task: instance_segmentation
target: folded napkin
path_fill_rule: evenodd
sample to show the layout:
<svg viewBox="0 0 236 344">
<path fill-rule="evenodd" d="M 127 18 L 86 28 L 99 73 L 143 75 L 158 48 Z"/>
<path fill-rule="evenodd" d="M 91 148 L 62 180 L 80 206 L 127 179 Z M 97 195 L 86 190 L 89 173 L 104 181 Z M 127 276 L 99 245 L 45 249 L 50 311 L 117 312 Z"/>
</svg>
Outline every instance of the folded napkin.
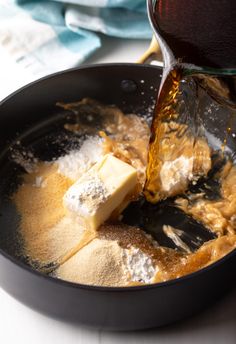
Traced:
<svg viewBox="0 0 236 344">
<path fill-rule="evenodd" d="M 10 0 L 1 0 L 0 5 L 0 45 L 9 52 L 10 56 L 19 64 L 38 77 L 49 73 L 76 66 L 81 63 L 96 50 L 101 47 L 101 41 L 99 33 L 117 37 L 130 38 L 151 38 L 151 31 L 146 12 L 146 0 L 65 0 L 15 0 L 15 4 Z"/>
</svg>

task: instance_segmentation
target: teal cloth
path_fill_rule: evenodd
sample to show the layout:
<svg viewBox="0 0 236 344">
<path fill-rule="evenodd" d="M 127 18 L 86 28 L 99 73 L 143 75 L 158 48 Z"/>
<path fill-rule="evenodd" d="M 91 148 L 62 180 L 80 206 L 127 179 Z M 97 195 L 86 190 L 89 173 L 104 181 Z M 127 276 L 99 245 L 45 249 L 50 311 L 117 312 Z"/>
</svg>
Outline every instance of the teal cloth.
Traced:
<svg viewBox="0 0 236 344">
<path fill-rule="evenodd" d="M 151 29 L 146 11 L 146 0 L 65 0 L 9 0 L 12 6 L 0 5 L 0 17 L 4 18 L 0 23 L 0 45 L 1 43 L 1 37 L 10 33 L 15 39 L 11 39 L 10 46 L 6 44 L 9 40 L 2 38 L 3 46 L 10 51 L 15 51 L 22 52 L 13 56 L 16 60 L 30 66 L 37 64 L 39 69 L 43 70 L 47 73 L 76 66 L 83 62 L 102 45 L 100 33 L 111 36 L 129 39 L 150 39 L 152 35 Z M 20 45 L 19 50 L 17 45 Z M 12 46 L 14 43 L 14 50 Z"/>
</svg>

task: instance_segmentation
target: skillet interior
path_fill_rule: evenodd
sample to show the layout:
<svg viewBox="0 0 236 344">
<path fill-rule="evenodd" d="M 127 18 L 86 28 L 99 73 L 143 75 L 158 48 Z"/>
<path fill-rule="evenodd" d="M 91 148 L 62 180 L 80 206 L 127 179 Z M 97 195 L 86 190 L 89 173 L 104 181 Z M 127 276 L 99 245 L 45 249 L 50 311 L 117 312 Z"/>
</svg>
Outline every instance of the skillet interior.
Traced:
<svg viewBox="0 0 236 344">
<path fill-rule="evenodd" d="M 194 274 L 194 277 L 177 282 L 150 288 L 133 288 L 131 298 L 131 290 L 125 290 L 101 288 L 75 287 L 70 283 L 55 282 L 48 278 L 44 278 L 27 270 L 23 270 L 3 257 L 0 260 L 3 272 L 1 281 L 3 286 L 12 294 L 31 306 L 40 310 L 66 319 L 109 328 L 122 329 L 128 329 L 145 328 L 165 324 L 192 313 L 205 305 L 218 295 L 224 288 L 218 292 L 213 291 L 213 286 L 221 281 L 215 270 L 221 271 L 221 277 L 232 281 L 230 266 L 236 258 L 234 253 L 225 263 L 224 269 L 219 263 L 206 274 Z M 115 104 L 126 112 L 137 112 L 144 115 L 148 107 L 153 105 L 160 80 L 161 69 L 155 67 L 130 65 L 103 65 L 69 71 L 39 81 L 19 91 L 0 104 L 0 125 L 1 129 L 0 152 L 6 148 L 6 143 L 12 143 L 16 136 L 16 132 L 20 136 L 24 133 L 26 145 L 33 142 L 40 147 L 42 134 L 49 131 L 56 130 L 63 116 L 55 105 L 57 101 L 68 102 L 73 102 L 85 97 L 90 97 L 105 103 Z M 15 170 L 16 166 L 7 164 L 2 155 L 0 174 L 0 186 L 2 215 L 0 219 L 0 249 L 14 257 L 19 254 L 13 238 L 18 218 L 13 208 L 5 207 L 4 197 L 12 191 L 17 183 Z M 205 291 L 203 296 L 201 284 L 207 278 L 209 292 Z M 56 155 L 50 148 L 43 157 L 50 158 L 50 154 Z M 97 311 L 93 311 L 93 301 L 97 306 Z M 75 310 L 75 297 L 78 309 Z M 65 301 L 61 302 L 60 295 Z M 16 284 L 21 287 L 16 289 Z M 193 292 L 195 297 L 190 297 Z M 113 306 L 116 311 L 114 315 Z M 153 304 L 149 309 L 148 305 Z"/>
<path fill-rule="evenodd" d="M 88 82 L 89 76 L 85 75 L 85 79 L 80 74 L 81 90 L 71 85 L 71 80 L 60 79 L 60 75 L 54 78 L 59 78 L 55 90 L 55 86 L 48 85 L 48 80 L 41 81 L 42 85 L 39 98 L 35 103 L 31 103 L 31 93 L 35 87 L 34 85 L 28 89 L 22 90 L 21 95 L 15 95 L 14 104 L 14 109 L 4 109 L 8 102 L 2 104 L 1 117 L 14 111 L 14 121 L 4 120 L 5 127 L 1 136 L 0 161 L 0 194 L 2 195 L 0 203 L 0 226 L 2 229 L 0 232 L 0 248 L 12 256 L 22 261 L 27 264 L 27 260 L 23 258 L 21 252 L 20 237 L 16 231 L 19 222 L 19 218 L 12 202 L 9 202 L 9 197 L 16 189 L 20 181 L 20 176 L 24 171 L 19 165 L 14 162 L 12 155 L 16 151 L 22 151 L 24 147 L 28 151 L 32 152 L 38 159 L 45 161 L 49 161 L 64 154 L 73 141 L 73 149 L 79 145 L 79 137 L 76 139 L 74 135 L 64 129 L 64 124 L 75 120 L 74 114 L 69 111 L 60 108 L 55 104 L 58 102 L 63 102 L 67 103 L 77 101 L 85 97 L 89 97 L 105 103 L 118 105 L 125 112 L 145 115 L 147 112 L 152 113 L 152 106 L 154 102 L 160 79 L 159 74 L 156 79 L 146 81 L 142 78 L 134 82 L 132 78 L 119 80 L 117 90 L 113 91 L 113 76 L 106 72 L 102 76 L 102 88 L 96 81 L 96 75 L 93 83 Z M 99 129 L 99 121 L 94 120 L 95 124 L 87 123 L 92 127 L 97 125 Z M 51 91 L 44 93 L 44 82 Z M 4 147 L 4 141 L 8 143 L 8 147 Z M 14 152 L 11 151 L 13 146 Z M 90 68 L 94 72 L 94 68 Z M 25 101 L 21 99 L 25 97 Z"/>
</svg>

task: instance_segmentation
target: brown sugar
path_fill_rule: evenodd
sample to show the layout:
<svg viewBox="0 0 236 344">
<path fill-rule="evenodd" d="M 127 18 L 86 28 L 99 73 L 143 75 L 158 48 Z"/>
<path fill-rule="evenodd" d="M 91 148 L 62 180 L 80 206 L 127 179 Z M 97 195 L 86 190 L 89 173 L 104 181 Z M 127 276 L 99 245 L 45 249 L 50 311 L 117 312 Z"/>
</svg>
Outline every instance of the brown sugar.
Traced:
<svg viewBox="0 0 236 344">
<path fill-rule="evenodd" d="M 18 190 L 13 196 L 13 200 L 21 217 L 20 226 L 21 237 L 23 238 L 23 247 L 24 255 L 30 257 L 30 260 L 39 262 L 41 266 L 55 261 L 73 247 L 77 243 L 84 230 L 71 218 L 67 217 L 62 201 L 64 194 L 73 182 L 67 178 L 58 173 L 56 164 L 51 164 L 43 163 L 38 165 L 33 173 L 25 175 L 23 183 Z M 40 178 L 41 184 L 37 185 L 37 178 Z"/>
<path fill-rule="evenodd" d="M 117 242 L 104 240 L 95 239 L 84 247 L 66 262 L 59 267 L 55 272 L 56 277 L 64 279 L 68 281 L 90 285 L 105 286 L 121 286 L 126 284 L 125 274 L 124 273 L 122 259 L 122 250 Z"/>
</svg>

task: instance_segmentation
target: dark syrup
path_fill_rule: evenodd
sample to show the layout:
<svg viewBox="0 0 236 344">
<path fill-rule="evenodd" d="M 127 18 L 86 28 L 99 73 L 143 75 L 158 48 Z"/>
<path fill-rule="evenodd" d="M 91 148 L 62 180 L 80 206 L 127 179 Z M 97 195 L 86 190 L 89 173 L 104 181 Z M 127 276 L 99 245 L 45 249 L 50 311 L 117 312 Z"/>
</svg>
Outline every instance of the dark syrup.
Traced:
<svg viewBox="0 0 236 344">
<path fill-rule="evenodd" d="M 236 77 L 230 69 L 236 66 L 236 58 L 233 58 L 232 51 L 236 51 L 236 38 L 233 34 L 236 28 L 236 22 L 232 22 L 233 13 L 236 14 L 236 5 L 230 1 L 218 2 L 214 1 L 164 0 L 158 0 L 156 4 L 153 23 L 158 35 L 166 65 L 163 75 L 162 84 L 156 104 L 151 130 L 151 135 L 145 192 L 145 196 L 149 203 L 132 205 L 126 212 L 125 216 L 130 211 L 137 214 L 135 222 L 153 235 L 159 242 L 165 246 L 171 247 L 170 241 L 163 235 L 162 226 L 166 224 L 183 229 L 186 241 L 193 250 L 200 246 L 204 242 L 214 237 L 205 227 L 174 207 L 174 199 L 168 200 L 161 200 L 157 197 L 159 165 L 161 161 L 161 153 L 163 142 L 163 133 L 160 128 L 163 123 L 177 123 L 181 129 L 172 128 L 176 131 L 176 137 L 190 136 L 196 138 L 200 137 L 205 138 L 212 150 L 212 167 L 208 174 L 189 185 L 188 189 L 192 194 L 203 192 L 206 199 L 217 200 L 221 197 L 220 192 L 221 186 L 216 176 L 229 158 L 233 163 L 236 157 Z M 199 238 L 198 245 L 194 247 L 193 241 L 195 237 Z M 187 128 L 183 130 L 183 123 Z M 176 149 L 175 146 L 168 149 Z M 203 68 L 197 66 L 208 66 Z M 226 25 L 227 21 L 231 25 Z"/>
<path fill-rule="evenodd" d="M 162 149 L 163 139 L 168 138 L 168 132 L 164 136 L 160 129 L 162 123 L 176 123 L 180 129 L 172 128 L 177 138 L 176 143 L 177 145 L 180 137 L 189 136 L 196 138 L 200 137 L 205 138 L 218 158 L 214 157 L 213 162 L 213 170 L 217 173 L 217 166 L 222 168 L 222 164 L 218 161 L 224 161 L 228 158 L 235 160 L 236 142 L 236 117 L 235 88 L 236 77 L 202 73 L 193 67 L 191 68 L 187 65 L 178 63 L 169 71 L 163 83 L 154 113 L 151 131 L 152 132 L 149 150 L 149 161 L 147 171 L 146 194 L 149 201 L 156 203 L 156 183 L 159 171 L 157 167 L 162 162 L 160 158 L 160 152 Z M 178 148 L 176 147 L 170 147 L 170 150 Z M 183 125 L 187 125 L 183 131 Z M 208 174 L 212 179 L 212 173 Z"/>
<path fill-rule="evenodd" d="M 164 40 L 176 59 L 181 58 L 183 63 L 190 63 L 199 66 L 206 66 L 214 68 L 234 68 L 236 64 L 235 56 L 236 52 L 236 22 L 234 19 L 236 16 L 236 2 L 231 0 L 159 0 L 155 2 L 154 11 L 152 10 L 154 16 L 153 23 L 158 35 Z"/>
</svg>

